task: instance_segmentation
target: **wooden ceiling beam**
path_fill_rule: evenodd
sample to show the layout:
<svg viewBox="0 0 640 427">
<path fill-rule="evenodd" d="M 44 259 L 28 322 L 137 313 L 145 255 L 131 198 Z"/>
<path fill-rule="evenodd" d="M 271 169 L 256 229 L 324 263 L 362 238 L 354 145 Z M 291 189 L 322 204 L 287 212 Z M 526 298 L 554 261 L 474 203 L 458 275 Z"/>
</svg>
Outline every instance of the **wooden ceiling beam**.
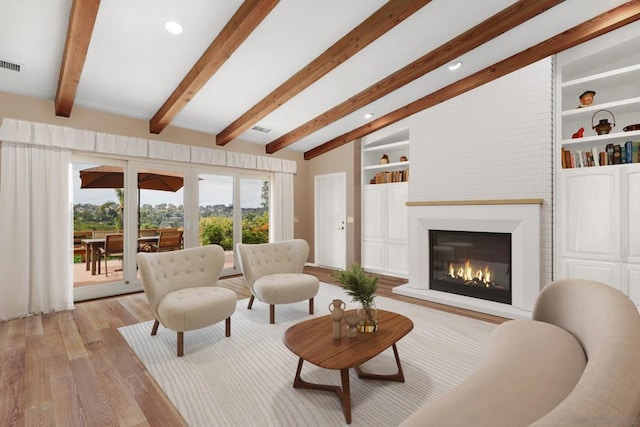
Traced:
<svg viewBox="0 0 640 427">
<path fill-rule="evenodd" d="M 100 0 L 73 0 L 67 32 L 65 45 L 54 104 L 56 116 L 69 117 L 73 106 L 77 89 L 87 54 L 100 3 Z"/>
<path fill-rule="evenodd" d="M 297 128 L 278 138 L 266 145 L 266 152 L 272 154 L 284 148 L 326 126 L 383 97 L 422 76 L 458 58 L 468 52 L 564 1 L 564 0 L 520 0 L 515 3 L 425 55 L 374 84 Z"/>
<path fill-rule="evenodd" d="M 280 0 L 245 0 L 230 20 L 169 97 L 155 114 L 150 121 L 150 132 L 158 134 L 168 126 L 172 120 L 219 69 L 234 52 L 258 26 L 277 4 Z"/>
<path fill-rule="evenodd" d="M 389 0 L 388 2 L 311 62 L 304 67 L 242 115 L 217 135 L 216 140 L 216 145 L 223 146 L 230 142 L 252 126 L 319 79 L 346 61 L 379 37 L 387 32 L 427 4 L 432 0 Z"/>
<path fill-rule="evenodd" d="M 398 121 L 485 84 L 526 66 L 629 24 L 640 19 L 640 0 L 633 0 L 561 33 L 523 51 L 419 99 L 382 117 L 333 139 L 304 153 L 304 159 L 309 160 Z"/>
</svg>

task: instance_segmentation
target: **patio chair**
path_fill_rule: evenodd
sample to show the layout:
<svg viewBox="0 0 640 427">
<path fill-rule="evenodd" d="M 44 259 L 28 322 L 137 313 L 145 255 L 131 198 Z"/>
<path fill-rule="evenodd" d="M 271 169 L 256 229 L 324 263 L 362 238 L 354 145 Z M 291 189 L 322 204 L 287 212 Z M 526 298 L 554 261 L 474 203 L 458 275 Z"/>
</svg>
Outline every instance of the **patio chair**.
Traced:
<svg viewBox="0 0 640 427">
<path fill-rule="evenodd" d="M 105 242 L 104 247 L 99 248 L 98 269 L 98 274 L 101 274 L 101 263 L 100 258 L 104 256 L 105 268 L 105 273 L 108 277 L 108 267 L 107 263 L 108 257 L 118 257 L 123 258 L 123 253 L 124 241 L 123 234 L 107 234 L 105 237 Z"/>
<path fill-rule="evenodd" d="M 156 251 L 157 240 L 149 240 L 149 238 L 159 238 L 159 233 L 157 229 L 139 229 L 138 234 L 138 252 L 152 252 Z"/>
<path fill-rule="evenodd" d="M 91 231 L 74 231 L 73 244 L 73 256 L 78 256 L 79 255 L 83 263 L 87 261 L 86 256 L 87 248 L 85 243 L 81 243 L 83 239 L 90 239 L 93 235 Z"/>
<path fill-rule="evenodd" d="M 179 250 L 182 249 L 182 245 L 183 231 L 179 230 L 161 230 L 159 236 L 158 243 L 156 247 L 156 251 L 159 252 Z"/>
</svg>

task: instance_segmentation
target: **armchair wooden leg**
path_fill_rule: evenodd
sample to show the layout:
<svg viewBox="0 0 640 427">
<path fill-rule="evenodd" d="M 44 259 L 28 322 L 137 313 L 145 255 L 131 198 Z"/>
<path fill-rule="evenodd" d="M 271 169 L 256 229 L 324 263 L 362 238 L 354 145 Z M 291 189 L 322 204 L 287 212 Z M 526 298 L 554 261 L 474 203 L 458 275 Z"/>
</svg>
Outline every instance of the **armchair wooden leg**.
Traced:
<svg viewBox="0 0 640 427">
<path fill-rule="evenodd" d="M 248 303 L 248 307 L 246 308 L 251 309 L 252 309 L 252 306 L 254 301 L 254 297 L 255 296 L 251 295 Z"/>
<path fill-rule="evenodd" d="M 270 324 L 274 324 L 275 322 L 275 306 L 276 305 L 272 304 L 269 306 Z"/>
<path fill-rule="evenodd" d="M 309 299 L 309 314 L 314 314 L 314 299 L 313 297 Z"/>
<path fill-rule="evenodd" d="M 183 356 L 184 338 L 184 332 L 177 332 L 177 354 L 178 358 Z"/>
<path fill-rule="evenodd" d="M 158 333 L 157 332 L 159 325 L 159 321 L 156 319 L 154 322 L 154 326 L 153 324 L 151 335 L 154 336 Z"/>
<path fill-rule="evenodd" d="M 231 333 L 231 317 L 228 317 L 225 321 L 225 335 L 226 337 L 230 337 Z"/>
</svg>

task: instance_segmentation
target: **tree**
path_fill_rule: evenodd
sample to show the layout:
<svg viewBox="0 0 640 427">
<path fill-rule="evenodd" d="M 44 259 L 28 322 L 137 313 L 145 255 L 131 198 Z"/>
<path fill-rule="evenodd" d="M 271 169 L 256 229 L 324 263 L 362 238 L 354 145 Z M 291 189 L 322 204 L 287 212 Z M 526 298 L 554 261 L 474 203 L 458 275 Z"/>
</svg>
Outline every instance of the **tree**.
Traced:
<svg viewBox="0 0 640 427">
<path fill-rule="evenodd" d="M 200 237 L 202 245 L 217 244 L 221 246 L 226 250 L 233 250 L 233 219 L 228 217 L 211 216 L 213 217 L 202 218 L 200 221 Z"/>
<path fill-rule="evenodd" d="M 124 229 L 123 225 L 124 203 L 124 189 L 114 189 L 118 198 L 119 202 L 119 209 L 117 218 L 115 219 L 115 223 L 116 229 L 120 230 Z"/>
<path fill-rule="evenodd" d="M 262 187 L 261 190 L 261 208 L 262 208 L 268 211 L 269 207 L 270 199 L 270 191 L 269 181 L 263 181 Z"/>
<path fill-rule="evenodd" d="M 243 218 L 242 225 L 242 243 L 267 243 L 269 240 L 269 219 L 268 212 L 264 212 L 261 214 L 252 213 Z"/>
</svg>

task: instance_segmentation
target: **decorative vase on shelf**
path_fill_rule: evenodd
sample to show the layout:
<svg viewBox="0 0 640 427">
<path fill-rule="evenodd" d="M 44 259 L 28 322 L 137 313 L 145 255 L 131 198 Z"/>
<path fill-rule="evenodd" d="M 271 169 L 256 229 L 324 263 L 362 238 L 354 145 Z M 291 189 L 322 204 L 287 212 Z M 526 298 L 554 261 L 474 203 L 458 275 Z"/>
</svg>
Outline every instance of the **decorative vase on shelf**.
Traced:
<svg viewBox="0 0 640 427">
<path fill-rule="evenodd" d="M 383 154 L 379 160 L 379 164 L 388 164 L 390 162 L 389 158 L 387 154 Z"/>
<path fill-rule="evenodd" d="M 360 320 L 357 326 L 358 331 L 362 333 L 371 333 L 376 331 L 378 327 L 377 316 L 377 309 L 374 301 L 373 301 L 367 305 L 361 304 L 360 308 L 358 309 L 358 313 L 360 317 Z"/>
<path fill-rule="evenodd" d="M 597 135 L 609 134 L 612 128 L 615 127 L 615 118 L 613 114 L 608 110 L 598 110 L 593 114 L 592 119 L 592 128 L 596 131 Z M 593 120 L 595 119 L 597 114 L 602 112 L 606 112 L 611 116 L 613 123 L 611 123 L 606 119 L 599 119 L 599 123 L 596 125 Z"/>
</svg>

